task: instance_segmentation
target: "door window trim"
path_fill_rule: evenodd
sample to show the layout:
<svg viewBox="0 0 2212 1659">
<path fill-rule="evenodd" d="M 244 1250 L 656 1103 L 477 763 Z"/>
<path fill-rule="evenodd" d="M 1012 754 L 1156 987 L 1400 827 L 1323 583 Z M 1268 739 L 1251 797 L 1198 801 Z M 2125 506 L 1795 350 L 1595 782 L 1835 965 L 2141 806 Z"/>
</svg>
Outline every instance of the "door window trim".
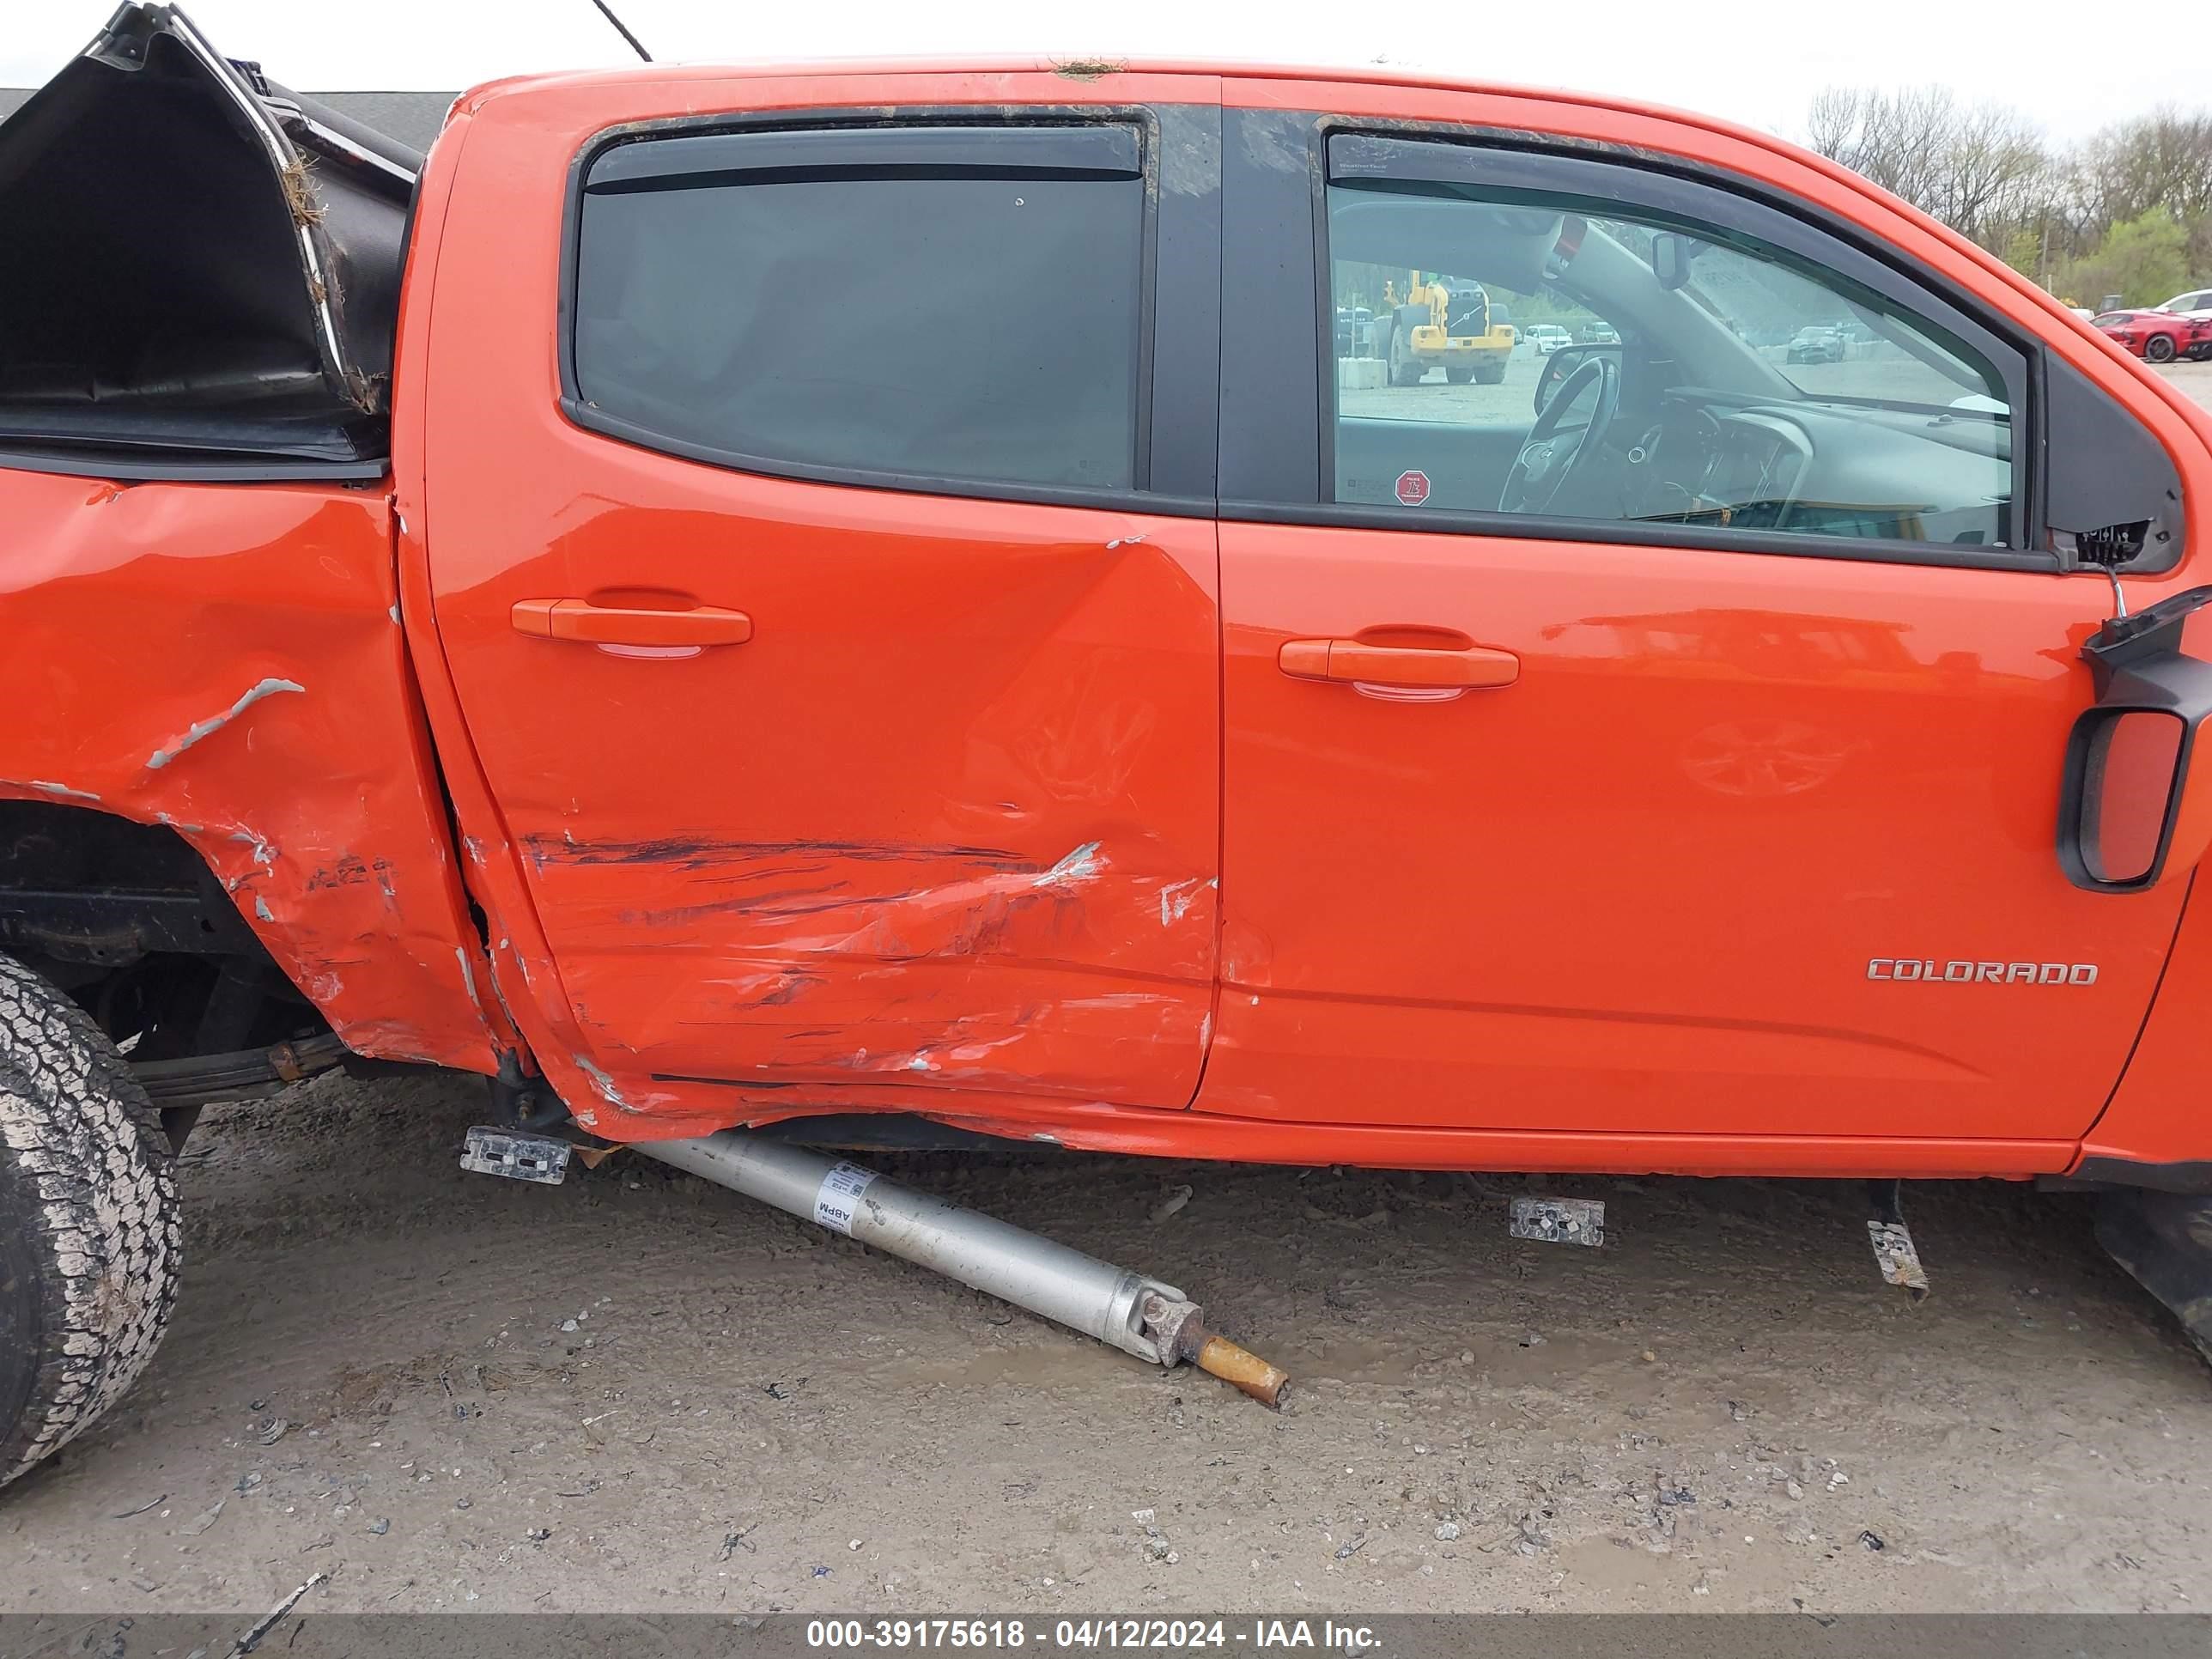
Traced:
<svg viewBox="0 0 2212 1659">
<path fill-rule="evenodd" d="M 1565 137 L 1532 140 L 1508 131 L 1413 123 L 1378 129 L 1374 123 L 1307 112 L 1309 139 L 1317 441 L 1313 499 L 1223 501 L 1223 519 L 1677 548 L 2052 574 L 2057 566 L 2044 529 L 2044 343 L 1984 309 L 1954 282 L 1899 258 L 1860 230 L 1754 179 L 1686 158 L 1639 155 L 1632 159 Z M 1481 171 L 1486 161 L 1543 173 L 1542 182 L 1518 185 L 1632 208 L 1645 204 L 1696 220 L 1738 225 L 1759 240 L 1836 269 L 1881 295 L 1952 331 L 1985 356 L 2003 379 L 2013 414 L 2011 546 L 1838 537 L 1766 530 L 1334 502 L 1336 398 L 1328 189 L 1340 174 L 1334 156 L 1341 139 L 1353 140 L 1360 168 L 1352 178 L 1474 184 L 1504 182 Z"/>
<path fill-rule="evenodd" d="M 1170 303 L 1188 307 L 1193 292 L 1213 296 L 1206 332 L 1218 363 L 1218 179 L 1171 192 L 1161 189 L 1161 170 L 1171 148 L 1162 142 L 1163 121 L 1182 118 L 1185 106 L 1038 105 L 1020 106 L 919 106 L 890 112 L 848 108 L 713 113 L 619 124 L 592 134 L 572 158 L 565 193 L 556 314 L 559 410 L 570 424 L 597 435 L 732 471 L 808 482 L 975 499 L 1136 510 L 1168 516 L 1210 517 L 1215 513 L 1210 450 L 1200 490 L 1156 491 L 1151 487 L 1160 460 L 1153 439 L 1155 404 L 1167 379 L 1178 398 L 1189 398 L 1180 376 L 1155 374 L 1164 283 Z M 805 178 L 998 175 L 1138 180 L 1142 191 L 1131 488 L 1102 489 L 943 477 L 790 461 L 699 444 L 600 411 L 581 398 L 575 367 L 576 300 L 583 210 L 594 167 L 605 155 L 633 144 L 791 135 L 793 143 L 767 146 L 750 158 L 694 150 L 662 173 L 635 172 L 625 184 L 649 177 L 799 175 Z M 1198 223 L 1168 227 L 1180 256 L 1171 266 L 1163 258 L 1163 198 L 1203 216 Z M 1125 167 L 1127 153 L 1106 136 L 1119 131 L 1133 140 L 1134 169 Z M 1007 146 L 1003 161 L 988 154 L 994 143 Z M 1206 271 L 1210 222 L 1212 275 Z M 1215 374 L 1207 364 L 1209 399 Z"/>
</svg>

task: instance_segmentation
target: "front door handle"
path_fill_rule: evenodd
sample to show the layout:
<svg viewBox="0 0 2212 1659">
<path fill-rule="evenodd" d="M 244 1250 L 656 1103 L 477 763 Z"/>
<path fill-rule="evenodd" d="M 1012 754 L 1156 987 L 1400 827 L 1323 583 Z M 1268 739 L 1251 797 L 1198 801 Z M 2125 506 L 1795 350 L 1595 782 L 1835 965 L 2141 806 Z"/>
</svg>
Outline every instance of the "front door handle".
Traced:
<svg viewBox="0 0 2212 1659">
<path fill-rule="evenodd" d="M 622 646 L 684 647 L 744 643 L 753 636 L 753 623 L 747 613 L 721 607 L 647 608 L 599 605 L 578 598 L 523 599 L 514 603 L 510 615 L 515 631 L 536 637 Z"/>
<path fill-rule="evenodd" d="M 1354 638 L 1291 640 L 1281 645 L 1278 662 L 1283 672 L 1294 678 L 1409 689 L 1495 689 L 1517 682 L 1521 660 L 1511 652 L 1487 647 L 1445 648 L 1370 644 Z"/>
</svg>

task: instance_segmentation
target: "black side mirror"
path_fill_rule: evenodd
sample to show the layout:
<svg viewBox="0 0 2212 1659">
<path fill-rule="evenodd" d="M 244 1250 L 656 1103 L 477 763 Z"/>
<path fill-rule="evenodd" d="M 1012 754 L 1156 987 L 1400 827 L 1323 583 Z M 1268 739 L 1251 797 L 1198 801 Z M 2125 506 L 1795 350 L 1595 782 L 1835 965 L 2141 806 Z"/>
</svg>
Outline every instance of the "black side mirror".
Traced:
<svg viewBox="0 0 2212 1659">
<path fill-rule="evenodd" d="M 2188 616 L 2212 602 L 2212 586 L 2180 593 L 2135 616 L 2110 620 L 2082 647 L 2099 701 L 2077 720 L 2070 737 L 2063 779 L 2057 850 L 2062 868 L 2073 884 L 2092 891 L 2118 893 L 2143 891 L 2194 868 L 2212 840 L 2212 760 L 2199 772 L 2193 764 L 2199 734 L 2212 713 L 2212 664 L 2184 654 L 2180 638 Z"/>
</svg>

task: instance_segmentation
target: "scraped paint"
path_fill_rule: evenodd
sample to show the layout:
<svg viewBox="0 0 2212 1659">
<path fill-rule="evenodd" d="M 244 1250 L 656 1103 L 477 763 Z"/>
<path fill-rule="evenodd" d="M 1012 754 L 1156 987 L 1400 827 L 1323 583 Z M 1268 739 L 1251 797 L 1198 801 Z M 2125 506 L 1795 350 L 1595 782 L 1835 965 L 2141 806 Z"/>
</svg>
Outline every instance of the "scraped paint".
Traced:
<svg viewBox="0 0 2212 1659">
<path fill-rule="evenodd" d="M 146 763 L 148 769 L 161 769 L 203 740 L 226 727 L 253 705 L 270 696 L 284 693 L 304 694 L 305 686 L 294 680 L 273 678 L 264 678 L 241 696 L 227 711 L 195 723 L 167 745 L 155 749 Z"/>
<path fill-rule="evenodd" d="M 469 953 L 465 948 L 456 946 L 454 953 L 458 962 L 465 991 L 471 1002 L 482 1013 L 482 1004 L 477 993 Z"/>
<path fill-rule="evenodd" d="M 1074 884 L 1093 878 L 1104 866 L 1105 860 L 1098 855 L 1102 842 L 1094 841 L 1078 846 L 1048 869 L 1033 878 L 1033 885 L 1042 888 Z"/>
<path fill-rule="evenodd" d="M 0 796 L 173 830 L 204 866 L 283 974 L 356 1054 L 493 1073 L 512 1024 L 488 996 L 481 1014 L 467 995 L 455 947 L 465 947 L 478 991 L 486 975 L 465 892 L 443 864 L 449 818 L 411 684 L 394 653 L 389 499 L 353 483 L 138 483 L 129 490 L 137 522 L 159 526 L 160 557 L 118 556 L 140 546 L 136 531 L 94 524 L 84 480 L 0 469 L 0 520 L 22 544 L 41 550 L 39 578 L 5 594 L 9 650 L 0 657 Z M 63 698 L 51 694 L 54 664 L 85 662 L 87 615 L 101 618 L 100 670 Z"/>
<path fill-rule="evenodd" d="M 1158 897 L 1161 927 L 1166 928 L 1187 916 L 1202 891 L 1218 885 L 1218 878 L 1194 878 L 1167 884 L 1161 888 Z"/>
<path fill-rule="evenodd" d="M 572 1055 L 574 1063 L 586 1075 L 595 1090 L 610 1103 L 626 1110 L 633 1109 L 617 1085 L 611 1075 L 581 1054 Z"/>
</svg>

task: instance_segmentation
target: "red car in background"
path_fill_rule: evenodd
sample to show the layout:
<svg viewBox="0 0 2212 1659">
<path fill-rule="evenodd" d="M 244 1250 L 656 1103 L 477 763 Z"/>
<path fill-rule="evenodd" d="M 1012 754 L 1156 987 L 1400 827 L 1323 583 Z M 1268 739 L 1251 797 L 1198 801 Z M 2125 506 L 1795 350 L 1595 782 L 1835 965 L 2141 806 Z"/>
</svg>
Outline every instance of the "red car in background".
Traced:
<svg viewBox="0 0 2212 1659">
<path fill-rule="evenodd" d="M 2124 310 L 2098 314 L 2091 325 L 2133 354 L 2156 364 L 2169 362 L 2179 355 L 2194 360 L 2212 357 L 2212 319 L 2159 310 Z"/>
</svg>

